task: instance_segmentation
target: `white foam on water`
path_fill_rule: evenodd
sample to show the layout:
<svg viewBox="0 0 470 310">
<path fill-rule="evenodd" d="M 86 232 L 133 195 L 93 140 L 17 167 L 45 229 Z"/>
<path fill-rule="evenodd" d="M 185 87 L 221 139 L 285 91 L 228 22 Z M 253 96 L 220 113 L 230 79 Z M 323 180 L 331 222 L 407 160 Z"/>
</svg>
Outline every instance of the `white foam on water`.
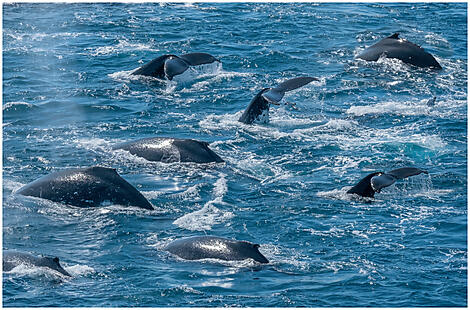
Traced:
<svg viewBox="0 0 470 310">
<path fill-rule="evenodd" d="M 197 66 L 191 66 L 185 71 L 181 74 L 174 76 L 173 80 L 179 83 L 184 83 L 195 80 L 197 78 L 205 78 L 217 75 L 222 71 L 222 63 L 218 62 L 214 62 L 212 63 L 199 65 Z"/>
<path fill-rule="evenodd" d="M 214 204 L 218 204 L 227 205 L 223 202 L 223 198 L 227 191 L 227 186 L 226 175 L 220 172 L 219 178 L 214 185 L 213 194 L 214 198 L 205 204 L 202 209 L 193 212 L 182 216 L 174 221 L 173 223 L 179 227 L 194 231 L 201 231 L 210 230 L 214 225 L 222 223 L 232 218 L 235 215 L 229 211 L 223 211 L 214 206 Z"/>
<path fill-rule="evenodd" d="M 64 266 L 62 267 L 70 274 L 75 277 L 76 276 L 82 276 L 91 274 L 95 273 L 95 270 L 91 267 L 86 265 L 82 265 L 76 264 L 77 265 L 66 266 L 68 267 Z"/>
<path fill-rule="evenodd" d="M 355 116 L 361 116 L 373 114 L 383 115 L 384 114 L 389 114 L 409 116 L 424 115 L 430 115 L 435 109 L 432 107 L 426 105 L 427 100 L 422 100 L 419 102 L 393 102 L 395 101 L 377 103 L 377 104 L 370 106 L 353 106 L 349 108 L 346 112 L 347 114 L 351 114 Z"/>
<path fill-rule="evenodd" d="M 80 137 L 75 139 L 74 139 L 70 142 L 72 142 L 79 147 L 89 150 L 95 151 L 99 150 L 104 151 L 110 150 L 112 143 L 104 139 L 100 138 L 84 138 Z"/>
<path fill-rule="evenodd" d="M 35 106 L 35 105 L 30 103 L 19 101 L 17 102 L 9 102 L 4 105 L 3 105 L 2 109 L 3 111 L 18 107 L 24 107 L 31 108 Z"/>
<path fill-rule="evenodd" d="M 96 48 L 88 48 L 85 50 L 90 51 L 91 56 L 100 56 L 112 54 L 118 54 L 127 52 L 132 51 L 141 50 L 158 52 L 160 50 L 152 48 L 153 44 L 149 43 L 132 43 L 126 40 L 120 39 L 117 44 L 113 45 L 103 46 Z"/>
<path fill-rule="evenodd" d="M 318 142 L 320 146 L 325 145 L 336 145 L 344 150 L 353 150 L 355 149 L 374 146 L 381 147 L 387 144 L 397 145 L 404 144 L 414 144 L 426 149 L 437 151 L 445 149 L 447 145 L 441 137 L 437 134 L 418 133 L 410 134 L 416 131 L 415 124 L 406 124 L 402 126 L 397 126 L 382 129 L 363 127 L 358 124 L 351 121 L 349 130 L 340 130 L 325 131 L 323 126 L 294 130 L 291 136 L 294 138 L 301 139 L 305 141 L 311 141 Z"/>
<path fill-rule="evenodd" d="M 25 185 L 26 184 L 15 181 L 3 178 L 3 188 L 12 191 L 13 193 L 15 192 L 19 189 Z"/>
</svg>

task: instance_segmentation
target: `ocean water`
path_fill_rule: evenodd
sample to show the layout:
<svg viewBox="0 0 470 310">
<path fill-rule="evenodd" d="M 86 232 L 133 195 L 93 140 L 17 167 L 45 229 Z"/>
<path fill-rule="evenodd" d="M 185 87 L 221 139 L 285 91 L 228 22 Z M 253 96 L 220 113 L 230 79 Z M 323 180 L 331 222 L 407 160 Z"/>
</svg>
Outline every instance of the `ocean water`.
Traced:
<svg viewBox="0 0 470 310">
<path fill-rule="evenodd" d="M 59 257 L 73 277 L 69 280 L 45 269 L 21 266 L 3 274 L 3 307 L 159 307 L 163 306 L 246 307 L 340 307 L 467 306 L 467 3 L 344 4 L 256 3 L 30 4 L 3 4 L 3 248 Z M 155 206 L 154 212 L 119 206 L 83 209 L 15 194 L 16 189 L 46 174 L 66 168 L 94 165 L 113 167 Z M 111 151 L 112 144 L 152 136 L 202 139 L 226 161 L 222 164 L 152 163 L 123 152 Z M 252 261 L 227 262 L 214 260 L 184 261 L 162 250 L 170 241 L 194 235 L 213 235 L 258 243 L 270 263 L 262 266 Z M 396 60 L 382 59 L 376 64 L 354 59 L 362 50 L 394 32 L 432 52 L 444 70 L 415 69 Z M 287 94 L 283 102 L 296 103 L 271 108 L 269 124 L 245 125 L 236 121 L 255 94 L 262 88 L 274 86 L 286 79 L 308 75 L 320 80 Z M 171 82 L 133 76 L 129 73 L 159 55 L 207 52 L 220 59 L 223 64 L 198 67 Z M 430 172 L 400 181 L 368 200 L 353 198 L 345 192 L 361 178 L 374 171 L 386 171 L 405 166 L 424 168 Z M 435 95 L 435 105 L 426 104 Z"/>
</svg>

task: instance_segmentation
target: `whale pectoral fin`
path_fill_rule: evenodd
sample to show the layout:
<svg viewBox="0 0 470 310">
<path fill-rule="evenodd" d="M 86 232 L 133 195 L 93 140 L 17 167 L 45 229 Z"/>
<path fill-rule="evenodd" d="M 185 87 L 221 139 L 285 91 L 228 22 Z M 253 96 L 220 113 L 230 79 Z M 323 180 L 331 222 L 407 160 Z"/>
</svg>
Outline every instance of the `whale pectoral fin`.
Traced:
<svg viewBox="0 0 470 310">
<path fill-rule="evenodd" d="M 381 189 L 389 186 L 395 183 L 397 179 L 393 176 L 388 174 L 383 174 L 376 176 L 372 177 L 370 181 L 371 185 L 371 186 L 375 192 L 380 192 Z"/>
<path fill-rule="evenodd" d="M 189 64 L 184 60 L 180 58 L 174 58 L 166 60 L 164 66 L 164 70 L 165 74 L 170 81 L 173 77 L 184 72 L 185 71 L 189 68 Z"/>
<path fill-rule="evenodd" d="M 424 170 L 418 168 L 410 167 L 403 167 L 405 168 L 401 168 L 390 171 L 385 174 L 390 175 L 397 179 L 403 179 L 411 176 L 418 175 L 422 173 L 428 174 L 428 172 Z"/>
<path fill-rule="evenodd" d="M 206 53 L 187 53 L 189 54 L 181 55 L 180 58 L 186 61 L 189 65 L 194 66 L 198 65 L 207 64 L 215 62 L 215 61 L 220 62 L 220 61 L 211 55 Z"/>
</svg>

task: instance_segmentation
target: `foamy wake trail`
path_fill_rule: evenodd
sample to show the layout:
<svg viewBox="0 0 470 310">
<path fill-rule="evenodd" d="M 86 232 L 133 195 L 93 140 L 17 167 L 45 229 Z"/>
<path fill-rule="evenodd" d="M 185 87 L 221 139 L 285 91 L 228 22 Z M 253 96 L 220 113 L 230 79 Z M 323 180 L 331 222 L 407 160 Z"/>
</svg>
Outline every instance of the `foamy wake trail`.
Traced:
<svg viewBox="0 0 470 310">
<path fill-rule="evenodd" d="M 388 114 L 409 116 L 420 115 L 427 115 L 431 113 L 432 109 L 433 108 L 426 105 L 427 100 L 419 102 L 382 102 L 375 105 L 369 106 L 353 106 L 349 108 L 345 113 L 350 114 L 357 116 L 362 116 L 372 114 Z"/>
<path fill-rule="evenodd" d="M 213 193 L 214 199 L 208 202 L 199 210 L 185 215 L 175 220 L 173 223 L 179 227 L 194 231 L 199 231 L 210 230 L 213 225 L 222 223 L 228 220 L 234 216 L 232 212 L 218 209 L 214 204 L 220 204 L 225 205 L 226 203 L 222 201 L 224 196 L 227 191 L 227 183 L 225 174 L 221 173 L 219 179 L 215 183 Z"/>
<path fill-rule="evenodd" d="M 90 274 L 95 272 L 95 270 L 93 268 L 86 265 L 77 265 L 68 266 L 63 268 L 73 276 L 81 276 Z"/>
<path fill-rule="evenodd" d="M 152 48 L 152 44 L 146 43 L 136 43 L 130 42 L 126 40 L 119 40 L 118 44 L 98 47 L 99 48 L 89 48 L 86 50 L 90 51 L 91 56 L 99 56 L 124 53 L 129 51 L 142 50 L 156 52 L 159 50 Z"/>
<path fill-rule="evenodd" d="M 14 274 L 20 276 L 41 277 L 54 278 L 59 278 L 65 280 L 69 278 L 56 271 L 49 268 L 33 266 L 25 264 L 20 264 L 7 273 Z M 73 277 L 86 275 L 96 272 L 93 268 L 86 265 L 80 265 L 76 265 L 68 266 L 69 267 L 63 266 L 66 271 Z"/>
</svg>

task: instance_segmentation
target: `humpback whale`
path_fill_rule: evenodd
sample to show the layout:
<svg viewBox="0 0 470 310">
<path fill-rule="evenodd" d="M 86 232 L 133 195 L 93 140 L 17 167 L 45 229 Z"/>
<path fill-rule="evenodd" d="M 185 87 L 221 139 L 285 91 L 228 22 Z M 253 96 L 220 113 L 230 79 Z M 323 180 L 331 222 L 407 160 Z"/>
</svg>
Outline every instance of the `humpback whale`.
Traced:
<svg viewBox="0 0 470 310">
<path fill-rule="evenodd" d="M 265 88 L 258 92 L 256 96 L 252 100 L 239 119 L 240 122 L 247 124 L 251 124 L 254 122 L 267 123 L 269 120 L 269 104 L 279 105 L 281 100 L 286 92 L 299 88 L 317 79 L 312 77 L 297 77 L 283 82 L 274 88 Z"/>
<path fill-rule="evenodd" d="M 173 241 L 165 247 L 165 250 L 181 258 L 188 260 L 196 260 L 208 258 L 220 259 L 228 261 L 243 260 L 250 258 L 260 263 L 267 263 L 269 262 L 259 251 L 260 244 L 255 244 L 245 241 L 232 240 L 213 236 L 196 236 Z"/>
<path fill-rule="evenodd" d="M 170 54 L 160 56 L 149 62 L 133 72 L 132 75 L 139 75 L 155 77 L 160 79 L 167 78 L 168 80 L 172 80 L 174 76 L 178 75 L 186 71 L 190 66 L 194 66 L 213 63 L 214 62 L 221 62 L 211 55 L 206 53 L 190 53 L 184 55 L 178 56 Z"/>
<path fill-rule="evenodd" d="M 361 195 L 359 196 L 373 198 L 375 193 L 379 193 L 382 189 L 389 186 L 393 184 L 398 180 L 423 173 L 428 174 L 427 171 L 412 167 L 405 167 L 386 172 L 375 172 L 368 175 L 362 179 L 354 186 L 349 190 L 348 189 L 347 193 Z"/>
<path fill-rule="evenodd" d="M 66 276 L 71 277 L 71 275 L 60 265 L 58 257 L 37 257 L 27 253 L 12 251 L 6 250 L 8 251 L 3 251 L 3 271 L 7 272 L 18 266 L 22 264 L 31 266 L 42 267 L 46 267 L 54 270 Z"/>
<path fill-rule="evenodd" d="M 376 61 L 383 55 L 388 58 L 396 58 L 408 64 L 414 65 L 418 67 L 429 67 L 435 69 L 442 69 L 441 65 L 437 61 L 432 55 L 419 46 L 413 43 L 399 37 L 398 32 L 392 35 L 383 39 L 377 43 L 365 49 L 361 54 L 356 57 L 367 61 Z"/>
<path fill-rule="evenodd" d="M 71 169 L 55 172 L 40 178 L 30 183 L 19 189 L 16 193 L 26 196 L 30 196 L 42 198 L 79 207 L 98 207 L 106 203 L 110 203 L 128 206 L 134 206 L 146 209 L 153 210 L 153 207 L 141 193 L 118 174 L 115 169 L 96 166 L 94 167 Z"/>
<path fill-rule="evenodd" d="M 145 138 L 134 141 L 127 142 L 116 145 L 113 148 L 114 150 L 119 149 L 125 150 L 136 156 L 142 157 L 149 161 L 172 162 L 184 162 L 207 163 L 215 162 L 219 163 L 224 161 L 219 156 L 208 147 L 208 143 L 191 139 L 181 139 L 162 137 L 155 137 L 151 138 Z"/>
</svg>

